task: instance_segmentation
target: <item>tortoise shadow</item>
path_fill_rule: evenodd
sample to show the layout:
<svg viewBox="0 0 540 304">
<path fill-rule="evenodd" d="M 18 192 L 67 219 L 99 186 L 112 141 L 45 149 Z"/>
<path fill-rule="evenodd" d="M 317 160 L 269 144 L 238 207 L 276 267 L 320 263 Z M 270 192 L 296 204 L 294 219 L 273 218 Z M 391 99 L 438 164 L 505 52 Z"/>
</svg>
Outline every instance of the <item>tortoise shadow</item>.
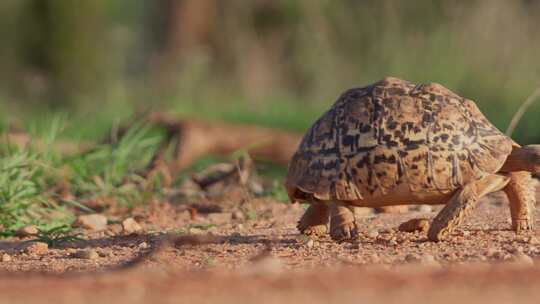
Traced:
<svg viewBox="0 0 540 304">
<path fill-rule="evenodd" d="M 206 245 L 223 243 L 227 243 L 231 245 L 254 244 L 263 244 L 267 245 L 276 244 L 292 244 L 297 243 L 295 234 L 290 234 L 284 235 L 279 239 L 260 234 L 246 235 L 230 234 L 232 235 L 188 234 L 166 233 L 161 233 L 157 234 L 137 234 L 110 236 L 86 240 L 75 240 L 63 242 L 50 249 L 81 249 L 111 247 L 135 247 L 145 242 L 152 247 L 157 247 L 166 244 L 172 244 L 177 247 L 188 245 Z M 22 251 L 32 244 L 41 241 L 36 239 L 29 238 L 27 239 L 0 241 L 0 251 L 8 253 L 16 253 Z"/>
</svg>

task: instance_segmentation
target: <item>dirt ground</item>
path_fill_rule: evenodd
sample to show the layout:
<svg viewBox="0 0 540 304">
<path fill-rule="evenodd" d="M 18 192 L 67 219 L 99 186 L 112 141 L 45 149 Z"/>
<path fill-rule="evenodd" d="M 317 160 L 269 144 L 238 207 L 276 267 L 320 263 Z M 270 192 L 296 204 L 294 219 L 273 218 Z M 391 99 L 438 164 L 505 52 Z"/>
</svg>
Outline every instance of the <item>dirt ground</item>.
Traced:
<svg viewBox="0 0 540 304">
<path fill-rule="evenodd" d="M 281 203 L 267 198 L 252 199 L 242 206 L 253 214 L 244 218 L 233 210 L 217 213 L 194 215 L 179 204 L 156 204 L 136 214 L 135 218 L 145 229 L 137 234 L 126 235 L 113 219 L 105 231 L 95 232 L 82 231 L 86 240 L 62 244 L 57 248 L 33 250 L 27 239 L 13 238 L 0 242 L 0 303 L 275 303 L 532 303 L 538 303 L 540 278 L 540 230 L 517 235 L 510 230 L 509 210 L 504 196 L 497 194 L 484 199 L 472 216 L 447 241 L 436 243 L 428 242 L 425 233 L 407 233 L 396 230 L 399 224 L 411 218 L 432 218 L 439 208 L 418 207 L 407 213 L 375 213 L 367 211 L 357 217 L 360 237 L 353 242 L 335 243 L 330 238 L 310 239 L 297 234 L 295 223 L 304 210 L 301 206 Z M 98 253 L 89 257 L 88 252 Z"/>
</svg>

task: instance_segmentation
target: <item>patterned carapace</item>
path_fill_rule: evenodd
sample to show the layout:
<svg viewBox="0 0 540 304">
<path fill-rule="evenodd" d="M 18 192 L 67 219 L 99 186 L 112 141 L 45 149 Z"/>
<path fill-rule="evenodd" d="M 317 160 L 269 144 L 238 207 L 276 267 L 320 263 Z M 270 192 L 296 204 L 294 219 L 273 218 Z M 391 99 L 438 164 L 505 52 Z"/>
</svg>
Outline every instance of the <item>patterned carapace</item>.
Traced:
<svg viewBox="0 0 540 304">
<path fill-rule="evenodd" d="M 400 184 L 406 185 L 412 192 L 421 190 L 446 192 L 457 189 L 471 181 L 498 171 L 511 151 L 513 142 L 488 121 L 472 101 L 459 96 L 441 85 L 434 83 L 417 85 L 400 79 L 389 77 L 369 86 L 351 89 L 342 94 L 332 107 L 308 130 L 290 163 L 286 184 L 292 199 L 310 197 L 322 200 L 339 200 L 350 201 L 376 197 L 390 193 Z"/>
</svg>

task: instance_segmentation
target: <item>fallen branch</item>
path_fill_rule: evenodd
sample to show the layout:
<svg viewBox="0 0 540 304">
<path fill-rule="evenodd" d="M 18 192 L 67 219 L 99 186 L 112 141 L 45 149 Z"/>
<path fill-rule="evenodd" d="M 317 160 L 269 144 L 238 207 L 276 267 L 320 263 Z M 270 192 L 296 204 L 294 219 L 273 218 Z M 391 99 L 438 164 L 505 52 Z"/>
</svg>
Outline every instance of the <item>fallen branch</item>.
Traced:
<svg viewBox="0 0 540 304">
<path fill-rule="evenodd" d="M 173 174 L 189 166 L 197 159 L 206 155 L 221 155 L 226 156 L 238 151 L 247 151 L 252 158 L 259 160 L 264 160 L 279 164 L 286 165 L 296 149 L 301 139 L 300 135 L 282 131 L 250 125 L 244 125 L 188 119 L 182 119 L 167 114 L 159 113 L 148 116 L 147 121 L 151 124 L 163 128 L 167 131 L 167 139 L 163 144 L 155 160 L 161 159 L 169 143 L 176 141 L 173 160 L 169 167 Z"/>
</svg>

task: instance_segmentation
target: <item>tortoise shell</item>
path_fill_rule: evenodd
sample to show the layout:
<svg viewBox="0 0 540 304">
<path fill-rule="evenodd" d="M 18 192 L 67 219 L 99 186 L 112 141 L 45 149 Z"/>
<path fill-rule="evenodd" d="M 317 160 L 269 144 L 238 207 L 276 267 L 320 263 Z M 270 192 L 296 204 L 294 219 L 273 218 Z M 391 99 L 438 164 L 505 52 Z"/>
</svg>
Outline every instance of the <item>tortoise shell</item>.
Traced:
<svg viewBox="0 0 540 304">
<path fill-rule="evenodd" d="M 498 172 L 512 149 L 514 142 L 491 124 L 472 101 L 459 96 L 441 85 L 434 83 L 417 85 L 405 80 L 389 77 L 369 86 L 351 89 L 342 94 L 332 107 L 317 120 L 304 136 L 290 163 L 285 184 L 293 201 L 308 197 L 323 200 L 357 201 L 367 198 L 371 199 L 390 194 L 400 186 L 406 186 L 410 192 L 421 191 L 447 193 L 483 176 Z"/>
</svg>

